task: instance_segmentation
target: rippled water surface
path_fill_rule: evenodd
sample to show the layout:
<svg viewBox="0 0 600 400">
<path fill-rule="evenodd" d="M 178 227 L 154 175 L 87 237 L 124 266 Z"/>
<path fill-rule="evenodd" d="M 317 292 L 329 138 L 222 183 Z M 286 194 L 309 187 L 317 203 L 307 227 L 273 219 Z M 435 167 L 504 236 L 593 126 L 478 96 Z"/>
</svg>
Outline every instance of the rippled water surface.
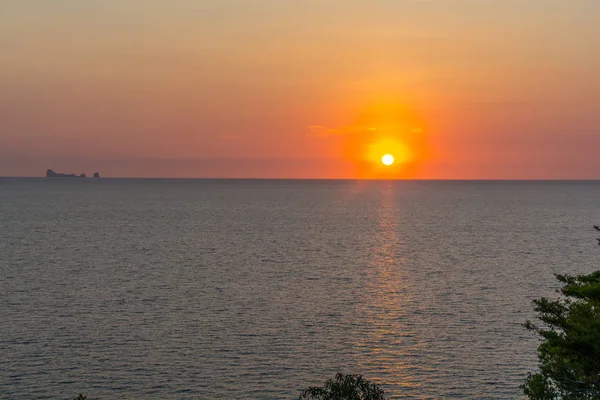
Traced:
<svg viewBox="0 0 600 400">
<path fill-rule="evenodd" d="M 360 373 L 382 385 L 391 398 L 498 399 L 519 398 L 522 379 L 536 366 L 536 340 L 519 325 L 532 314 L 531 299 L 555 294 L 554 272 L 583 273 L 597 269 L 599 252 L 591 226 L 600 222 L 600 182 L 400 182 L 306 181 L 1 179 L 0 190 L 0 399 L 68 398 L 82 392 L 94 399 L 295 399 L 303 387 L 320 384 L 336 372 Z"/>
</svg>

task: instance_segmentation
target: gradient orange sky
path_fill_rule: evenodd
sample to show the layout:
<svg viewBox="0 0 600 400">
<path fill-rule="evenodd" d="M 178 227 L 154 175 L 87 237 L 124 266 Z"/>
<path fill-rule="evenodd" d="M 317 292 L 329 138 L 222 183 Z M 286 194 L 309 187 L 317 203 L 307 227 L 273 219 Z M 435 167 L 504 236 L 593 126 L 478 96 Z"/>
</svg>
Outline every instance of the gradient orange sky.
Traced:
<svg viewBox="0 0 600 400">
<path fill-rule="evenodd" d="M 101 172 L 103 176 L 127 177 L 390 178 L 449 179 L 600 179 L 600 1 L 596 0 L 174 0 L 0 0 L 0 176 L 42 176 L 48 167 L 60 172 Z M 400 162 L 390 169 L 383 168 L 376 158 L 391 151 Z"/>
</svg>

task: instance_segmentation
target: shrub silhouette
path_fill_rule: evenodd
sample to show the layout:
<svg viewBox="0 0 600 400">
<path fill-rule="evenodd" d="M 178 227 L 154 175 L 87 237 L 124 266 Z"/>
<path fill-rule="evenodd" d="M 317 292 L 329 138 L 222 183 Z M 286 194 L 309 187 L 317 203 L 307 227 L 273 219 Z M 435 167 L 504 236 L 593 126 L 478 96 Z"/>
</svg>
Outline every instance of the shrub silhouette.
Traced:
<svg viewBox="0 0 600 400">
<path fill-rule="evenodd" d="M 302 391 L 299 400 L 309 399 L 316 400 L 385 400 L 384 391 L 374 384 L 365 379 L 360 375 L 356 375 L 350 374 L 346 375 L 339 373 L 333 379 L 327 380 L 323 387 L 310 387 Z"/>
<path fill-rule="evenodd" d="M 543 324 L 542 328 L 527 320 L 524 327 L 540 336 L 543 342 L 538 346 L 539 372 L 528 376 L 522 388 L 527 396 L 533 400 L 577 400 L 600 399 L 600 270 L 587 275 L 572 276 L 568 275 L 554 275 L 563 285 L 559 292 L 562 296 L 555 300 L 543 298 L 534 301 L 537 317 Z"/>
</svg>

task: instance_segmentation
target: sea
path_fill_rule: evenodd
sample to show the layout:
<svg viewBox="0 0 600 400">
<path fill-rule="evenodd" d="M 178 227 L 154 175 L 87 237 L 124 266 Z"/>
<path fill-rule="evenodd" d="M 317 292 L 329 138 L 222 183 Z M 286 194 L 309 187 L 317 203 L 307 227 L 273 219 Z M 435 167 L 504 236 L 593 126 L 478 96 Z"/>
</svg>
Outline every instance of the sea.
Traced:
<svg viewBox="0 0 600 400">
<path fill-rule="evenodd" d="M 297 399 L 303 388 L 322 385 L 337 373 L 358 374 L 382 387 L 389 399 L 523 399 L 521 384 L 529 372 L 536 372 L 538 339 L 521 325 L 534 317 L 532 299 L 557 296 L 555 273 L 580 274 L 599 269 L 600 251 L 592 225 L 600 223 L 600 181 L 365 181 L 299 180 L 54 179 L 1 178 L 0 183 L 0 399 L 71 399 L 83 392 L 90 399 Z"/>
</svg>

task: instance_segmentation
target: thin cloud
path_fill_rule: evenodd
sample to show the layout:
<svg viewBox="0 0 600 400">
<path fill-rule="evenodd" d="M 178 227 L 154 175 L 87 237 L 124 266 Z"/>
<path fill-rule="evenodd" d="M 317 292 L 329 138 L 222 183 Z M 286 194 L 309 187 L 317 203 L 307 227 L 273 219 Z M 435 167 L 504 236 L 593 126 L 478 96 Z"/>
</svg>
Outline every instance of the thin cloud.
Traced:
<svg viewBox="0 0 600 400">
<path fill-rule="evenodd" d="M 360 133 L 366 131 L 375 130 L 376 128 L 351 127 L 346 126 L 346 127 L 335 128 L 331 128 L 323 126 L 314 125 L 312 126 L 308 126 L 308 132 L 307 136 L 317 138 L 325 138 L 335 136 L 354 134 Z"/>
</svg>

